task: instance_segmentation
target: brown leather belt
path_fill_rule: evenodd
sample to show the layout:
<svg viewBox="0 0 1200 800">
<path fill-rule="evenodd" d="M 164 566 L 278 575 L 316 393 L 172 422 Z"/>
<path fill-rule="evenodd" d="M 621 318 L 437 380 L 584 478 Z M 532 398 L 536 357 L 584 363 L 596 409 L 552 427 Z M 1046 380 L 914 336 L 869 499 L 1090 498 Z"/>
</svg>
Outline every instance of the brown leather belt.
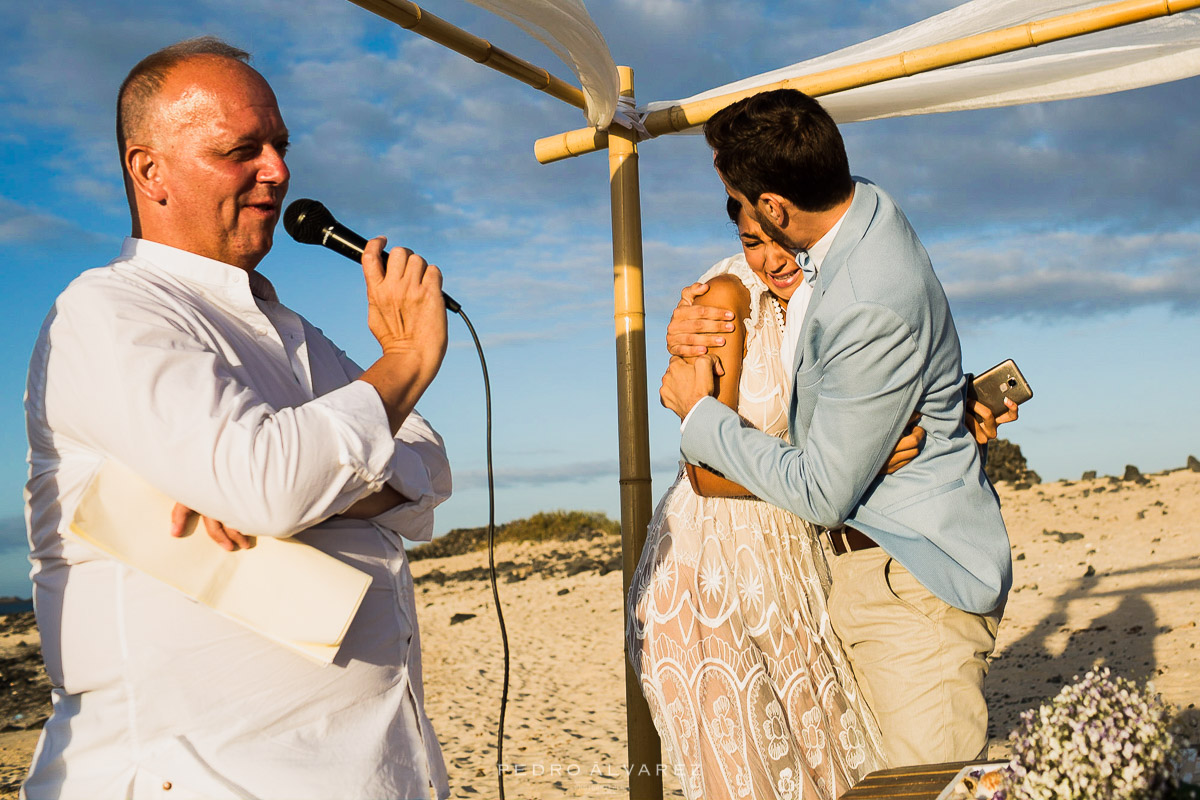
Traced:
<svg viewBox="0 0 1200 800">
<path fill-rule="evenodd" d="M 828 531 L 831 547 L 835 555 L 843 555 L 847 553 L 878 547 L 879 545 L 865 534 L 856 529 L 847 526 L 840 529 Z"/>
</svg>

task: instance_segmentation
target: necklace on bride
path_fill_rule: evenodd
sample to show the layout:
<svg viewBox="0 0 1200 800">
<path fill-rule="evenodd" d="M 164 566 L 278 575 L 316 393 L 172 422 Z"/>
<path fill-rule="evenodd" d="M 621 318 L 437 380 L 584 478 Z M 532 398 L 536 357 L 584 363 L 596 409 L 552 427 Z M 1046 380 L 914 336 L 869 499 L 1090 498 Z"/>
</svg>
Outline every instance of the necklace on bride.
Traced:
<svg viewBox="0 0 1200 800">
<path fill-rule="evenodd" d="M 785 333 L 786 319 L 786 309 L 780 301 L 774 294 L 767 293 L 774 306 L 775 310 L 775 316 L 778 329 L 781 335 Z"/>
</svg>

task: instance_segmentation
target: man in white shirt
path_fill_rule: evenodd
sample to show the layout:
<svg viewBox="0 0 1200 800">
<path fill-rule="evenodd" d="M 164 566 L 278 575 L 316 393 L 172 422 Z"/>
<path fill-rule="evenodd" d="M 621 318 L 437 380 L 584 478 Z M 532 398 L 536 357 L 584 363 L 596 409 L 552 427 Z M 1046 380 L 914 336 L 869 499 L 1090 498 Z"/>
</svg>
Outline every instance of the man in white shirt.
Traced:
<svg viewBox="0 0 1200 800">
<path fill-rule="evenodd" d="M 269 250 L 290 176 L 284 160 L 289 136 L 268 83 L 246 63 L 248 54 L 208 37 L 176 44 L 142 60 L 123 83 L 118 98 L 118 137 L 132 217 L 132 234 L 110 265 L 84 273 L 62 293 L 44 324 L 31 361 L 26 406 L 31 468 L 26 494 L 36 610 L 55 703 L 22 792 L 27 798 L 425 798 L 449 794 L 441 754 L 425 711 L 412 581 L 400 538 L 429 539 L 433 508 L 450 494 L 450 471 L 441 439 L 413 409 L 439 369 L 447 343 L 440 271 L 406 249 L 392 249 L 384 271 L 382 240 L 372 240 L 364 260 L 371 330 L 384 352 L 365 372 L 302 317 L 280 304 L 270 283 L 254 270 Z M 255 536 L 294 537 L 371 575 L 370 586 L 332 665 L 319 665 L 64 534 L 91 478 L 108 461 L 117 462 L 177 502 L 173 530 L 145 530 L 144 536 L 178 535 L 188 514 L 200 513 L 209 536 L 228 551 L 253 546 Z"/>
</svg>

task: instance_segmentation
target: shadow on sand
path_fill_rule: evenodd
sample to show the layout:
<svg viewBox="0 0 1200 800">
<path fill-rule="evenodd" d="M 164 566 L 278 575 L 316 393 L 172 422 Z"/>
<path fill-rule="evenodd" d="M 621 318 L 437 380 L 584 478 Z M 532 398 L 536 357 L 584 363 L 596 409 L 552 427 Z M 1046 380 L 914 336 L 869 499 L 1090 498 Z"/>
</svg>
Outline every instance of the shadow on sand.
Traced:
<svg viewBox="0 0 1200 800">
<path fill-rule="evenodd" d="M 990 717 L 989 736 L 1003 738 L 1019 724 L 1019 714 L 1053 697 L 1062 686 L 1095 666 L 1108 666 L 1116 675 L 1141 681 L 1152 680 L 1160 671 L 1154 655 L 1155 638 L 1172 630 L 1160 625 L 1149 596 L 1200 591 L 1200 565 L 1195 558 L 1184 558 L 1133 569 L 1116 570 L 1075 580 L 1070 588 L 1057 597 L 1050 612 L 992 662 L 986 685 Z M 1067 625 L 1073 603 L 1119 597 L 1118 607 L 1078 627 Z M 1142 573 L 1172 576 L 1169 580 L 1131 588 L 1104 590 L 1105 578 L 1136 576 Z M 1182 714 L 1191 729 L 1193 743 L 1200 738 L 1200 712 L 1191 707 Z M 1063 632 L 1069 634 L 1061 652 L 1050 647 L 1051 637 L 1058 639 Z"/>
</svg>

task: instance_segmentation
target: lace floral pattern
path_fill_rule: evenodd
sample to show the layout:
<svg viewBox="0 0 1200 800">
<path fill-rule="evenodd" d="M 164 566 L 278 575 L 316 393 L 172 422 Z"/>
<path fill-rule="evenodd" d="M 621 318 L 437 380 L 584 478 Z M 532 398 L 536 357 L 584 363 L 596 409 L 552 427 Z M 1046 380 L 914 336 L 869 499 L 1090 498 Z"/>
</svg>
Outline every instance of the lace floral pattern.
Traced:
<svg viewBox="0 0 1200 800">
<path fill-rule="evenodd" d="M 878 728 L 860 694 L 842 647 L 832 632 L 827 613 L 828 569 L 813 528 L 796 516 L 757 500 L 697 497 L 682 470 L 656 510 L 629 597 L 628 651 L 672 765 L 688 798 L 744 797 L 831 800 L 884 763 Z M 765 288 L 740 256 L 724 260 L 704 276 L 732 272 L 750 289 L 751 300 L 738 413 L 751 424 L 779 438 L 787 435 L 788 384 L 779 361 L 780 329 L 776 305 L 767 301 Z"/>
</svg>

